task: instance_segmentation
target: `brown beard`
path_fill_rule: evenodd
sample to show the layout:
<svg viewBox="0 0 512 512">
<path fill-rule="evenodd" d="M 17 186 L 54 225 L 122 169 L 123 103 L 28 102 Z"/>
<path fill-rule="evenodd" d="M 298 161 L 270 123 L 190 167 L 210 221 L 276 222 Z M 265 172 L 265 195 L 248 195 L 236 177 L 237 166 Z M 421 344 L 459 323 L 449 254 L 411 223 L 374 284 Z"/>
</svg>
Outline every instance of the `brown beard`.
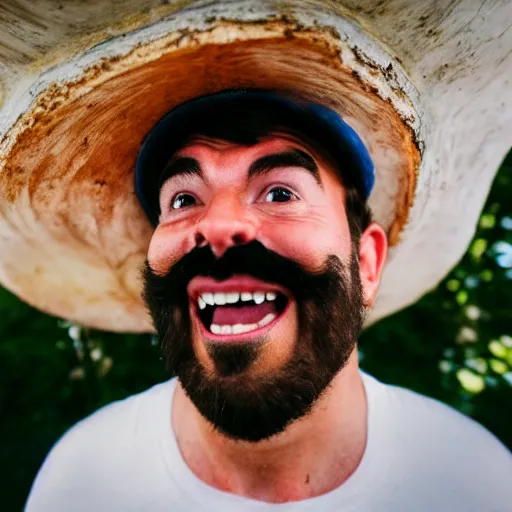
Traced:
<svg viewBox="0 0 512 512">
<path fill-rule="evenodd" d="M 144 286 L 144 298 L 161 341 L 163 353 L 169 370 L 178 376 L 185 391 L 200 413 L 218 430 L 231 438 L 256 442 L 283 432 L 291 423 L 307 414 L 338 373 L 345 365 L 356 344 L 364 319 L 364 307 L 357 255 L 352 251 L 350 263 L 345 265 L 334 254 L 328 257 L 321 272 L 311 273 L 292 261 L 268 250 L 258 242 L 229 249 L 218 261 L 208 247 L 193 250 L 172 267 L 165 276 L 154 274 L 147 261 L 143 272 Z M 195 355 L 192 340 L 192 324 L 189 312 L 189 300 L 186 288 L 191 279 L 199 275 L 222 280 L 236 274 L 250 275 L 267 282 L 278 283 L 291 292 L 298 308 L 299 333 L 292 356 L 281 368 L 262 377 L 248 378 L 249 371 L 259 357 L 267 340 L 263 339 L 258 342 L 230 344 L 208 343 L 207 350 L 214 367 L 214 372 L 207 372 Z"/>
</svg>

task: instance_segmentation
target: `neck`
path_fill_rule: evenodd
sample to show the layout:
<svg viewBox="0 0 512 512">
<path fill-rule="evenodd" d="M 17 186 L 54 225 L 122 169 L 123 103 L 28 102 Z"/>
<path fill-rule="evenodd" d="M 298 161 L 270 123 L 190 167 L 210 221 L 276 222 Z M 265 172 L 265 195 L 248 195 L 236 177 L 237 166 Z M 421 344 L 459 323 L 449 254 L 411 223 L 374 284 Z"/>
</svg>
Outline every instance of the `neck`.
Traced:
<svg viewBox="0 0 512 512">
<path fill-rule="evenodd" d="M 286 431 L 267 440 L 256 443 L 233 440 L 218 432 L 202 417 L 179 384 L 174 397 L 172 416 L 173 427 L 182 456 L 189 467 L 202 481 L 221 490 L 243 496 L 268 502 L 277 503 L 307 499 L 329 492 L 342 484 L 355 470 L 361 461 L 366 444 L 367 422 L 367 407 L 365 394 L 357 364 L 357 352 L 338 375 L 307 416 L 289 426 Z"/>
</svg>

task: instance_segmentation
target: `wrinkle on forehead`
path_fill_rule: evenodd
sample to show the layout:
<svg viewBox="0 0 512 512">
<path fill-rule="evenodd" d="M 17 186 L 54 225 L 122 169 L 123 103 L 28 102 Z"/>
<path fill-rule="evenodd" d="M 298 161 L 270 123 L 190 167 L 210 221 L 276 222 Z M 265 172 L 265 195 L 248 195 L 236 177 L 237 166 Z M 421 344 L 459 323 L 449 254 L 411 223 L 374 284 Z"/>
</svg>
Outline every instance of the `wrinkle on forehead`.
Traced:
<svg viewBox="0 0 512 512">
<path fill-rule="evenodd" d="M 339 175 L 335 163 L 331 161 L 327 155 L 323 155 L 306 143 L 293 135 L 279 133 L 274 135 L 270 135 L 254 145 L 242 145 L 223 140 L 204 137 L 194 137 L 174 154 L 172 158 L 195 158 L 201 167 L 207 162 L 214 166 L 221 166 L 223 158 L 229 161 L 237 156 L 241 159 L 237 162 L 245 171 L 252 163 L 261 158 L 271 154 L 275 154 L 291 150 L 298 150 L 305 153 L 311 157 L 319 169 L 323 168 L 339 179 Z"/>
</svg>

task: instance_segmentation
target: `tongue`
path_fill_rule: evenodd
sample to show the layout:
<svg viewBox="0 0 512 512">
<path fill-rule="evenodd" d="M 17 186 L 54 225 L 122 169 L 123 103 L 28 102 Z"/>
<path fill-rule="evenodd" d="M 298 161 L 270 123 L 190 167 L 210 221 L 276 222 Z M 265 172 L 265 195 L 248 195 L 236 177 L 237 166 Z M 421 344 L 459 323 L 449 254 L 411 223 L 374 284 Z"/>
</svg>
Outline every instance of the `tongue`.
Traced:
<svg viewBox="0 0 512 512">
<path fill-rule="evenodd" d="M 254 305 L 238 307 L 228 306 L 216 306 L 213 315 L 212 323 L 218 325 L 228 325 L 243 324 L 248 325 L 257 323 L 270 313 L 277 314 L 274 302 L 266 301 L 259 305 Z"/>
</svg>

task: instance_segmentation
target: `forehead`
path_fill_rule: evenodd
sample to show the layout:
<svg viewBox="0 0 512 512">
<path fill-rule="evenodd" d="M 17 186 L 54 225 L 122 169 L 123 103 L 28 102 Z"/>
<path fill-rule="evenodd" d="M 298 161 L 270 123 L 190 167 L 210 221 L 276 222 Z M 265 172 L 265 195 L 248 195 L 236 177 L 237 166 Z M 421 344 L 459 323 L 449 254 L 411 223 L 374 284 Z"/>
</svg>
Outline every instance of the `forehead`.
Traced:
<svg viewBox="0 0 512 512">
<path fill-rule="evenodd" d="M 319 165 L 325 166 L 329 165 L 326 158 L 322 156 L 307 144 L 296 137 L 278 134 L 279 135 L 270 135 L 253 145 L 241 145 L 217 139 L 212 139 L 200 137 L 194 138 L 186 143 L 173 155 L 172 159 L 181 158 L 192 158 L 198 161 L 202 165 L 207 165 L 212 167 L 225 165 L 231 163 L 237 164 L 237 167 L 244 168 L 244 163 L 248 164 L 260 158 L 270 154 L 276 154 L 295 149 L 297 149 L 310 155 Z"/>
</svg>

